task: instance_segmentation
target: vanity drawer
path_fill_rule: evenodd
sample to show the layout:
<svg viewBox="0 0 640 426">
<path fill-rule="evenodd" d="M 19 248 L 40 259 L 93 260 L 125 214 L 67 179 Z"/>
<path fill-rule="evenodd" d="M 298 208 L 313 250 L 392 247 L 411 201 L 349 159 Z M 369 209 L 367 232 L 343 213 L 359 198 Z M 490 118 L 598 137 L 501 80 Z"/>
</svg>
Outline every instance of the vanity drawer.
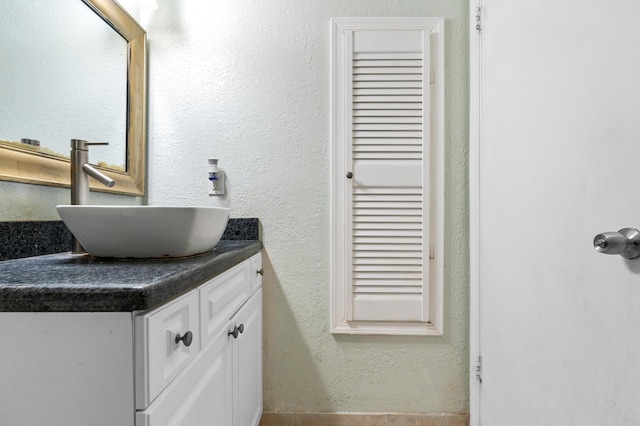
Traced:
<svg viewBox="0 0 640 426">
<path fill-rule="evenodd" d="M 165 387 L 190 363 L 200 350 L 200 332 L 198 310 L 198 290 L 194 290 L 153 311 L 136 317 L 135 321 L 136 333 L 136 408 L 143 409 L 160 394 Z"/>
<path fill-rule="evenodd" d="M 200 289 L 201 342 L 203 348 L 211 341 L 221 327 L 226 324 L 233 315 L 249 297 L 252 293 L 252 287 L 251 264 L 250 260 L 246 260 L 206 283 Z"/>
</svg>

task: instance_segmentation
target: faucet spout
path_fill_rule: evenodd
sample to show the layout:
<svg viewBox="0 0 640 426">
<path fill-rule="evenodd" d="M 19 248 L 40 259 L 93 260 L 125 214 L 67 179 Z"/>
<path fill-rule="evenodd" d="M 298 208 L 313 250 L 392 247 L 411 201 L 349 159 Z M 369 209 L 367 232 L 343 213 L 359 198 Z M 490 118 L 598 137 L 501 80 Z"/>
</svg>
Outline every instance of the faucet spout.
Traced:
<svg viewBox="0 0 640 426">
<path fill-rule="evenodd" d="M 112 187 L 115 185 L 115 181 L 89 164 L 86 163 L 82 165 L 82 170 L 88 175 L 99 181 L 99 182 L 108 187 Z"/>
<path fill-rule="evenodd" d="M 71 139 L 71 205 L 83 205 L 88 203 L 89 193 L 89 181 L 88 176 L 92 177 L 107 187 L 114 187 L 115 181 L 89 164 L 88 153 L 88 146 L 93 145 L 108 145 L 108 142 L 88 142 L 84 140 L 76 139 Z M 85 253 L 84 249 L 77 239 L 73 236 L 72 241 L 72 253 Z"/>
</svg>

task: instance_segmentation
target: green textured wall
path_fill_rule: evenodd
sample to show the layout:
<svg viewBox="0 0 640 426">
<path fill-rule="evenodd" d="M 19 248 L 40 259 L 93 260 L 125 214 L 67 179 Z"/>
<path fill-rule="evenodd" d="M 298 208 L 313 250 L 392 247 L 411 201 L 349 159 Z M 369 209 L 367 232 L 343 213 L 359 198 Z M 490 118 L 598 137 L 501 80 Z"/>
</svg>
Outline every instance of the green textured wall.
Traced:
<svg viewBox="0 0 640 426">
<path fill-rule="evenodd" d="M 264 394 L 266 411 L 389 412 L 462 412 L 468 410 L 468 286 L 469 282 L 468 241 L 468 0 L 321 0 L 307 1 L 277 0 L 192 0 L 188 2 L 160 1 L 160 8 L 142 21 L 150 36 L 150 202 L 157 204 L 193 204 L 229 206 L 234 217 L 258 216 L 262 222 L 265 247 L 264 312 Z M 446 137 L 445 332 L 443 337 L 334 336 L 329 333 L 329 50 L 330 18 L 341 16 L 441 16 L 446 18 Z M 226 198 L 209 198 L 203 189 L 207 157 L 217 157 L 228 175 Z"/>
<path fill-rule="evenodd" d="M 460 412 L 468 410 L 469 279 L 468 242 L 468 0 L 232 0 L 159 0 L 160 9 L 142 18 L 149 37 L 149 200 L 151 204 L 222 205 L 232 208 L 232 217 L 260 217 L 265 245 L 264 314 L 264 394 L 266 411 L 391 412 Z M 446 18 L 446 137 L 445 332 L 443 337 L 335 336 L 329 334 L 329 18 L 343 16 L 441 16 Z M 67 203 L 68 190 L 0 182 L 0 220 L 56 220 L 55 204 Z M 206 157 L 217 157 L 227 173 L 227 196 L 221 199 L 206 196 Z M 92 194 L 92 203 L 141 203 L 141 199 Z"/>
</svg>

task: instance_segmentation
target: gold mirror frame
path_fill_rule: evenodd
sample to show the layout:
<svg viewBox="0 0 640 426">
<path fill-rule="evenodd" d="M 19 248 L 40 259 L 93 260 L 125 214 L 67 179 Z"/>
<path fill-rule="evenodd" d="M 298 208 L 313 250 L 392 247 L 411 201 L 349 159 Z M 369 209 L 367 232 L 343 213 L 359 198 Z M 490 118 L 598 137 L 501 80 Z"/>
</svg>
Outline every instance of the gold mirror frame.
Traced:
<svg viewBox="0 0 640 426">
<path fill-rule="evenodd" d="M 122 172 L 95 166 L 117 182 L 110 189 L 90 178 L 90 186 L 92 190 L 126 195 L 141 196 L 145 194 L 146 115 L 146 32 L 128 13 L 112 0 L 82 0 L 99 15 L 126 40 L 129 54 L 128 60 L 127 105 L 127 140 L 126 171 Z M 18 145 L 0 141 L 0 180 L 60 187 L 70 187 L 70 160 L 36 151 L 30 146 L 22 147 Z"/>
</svg>

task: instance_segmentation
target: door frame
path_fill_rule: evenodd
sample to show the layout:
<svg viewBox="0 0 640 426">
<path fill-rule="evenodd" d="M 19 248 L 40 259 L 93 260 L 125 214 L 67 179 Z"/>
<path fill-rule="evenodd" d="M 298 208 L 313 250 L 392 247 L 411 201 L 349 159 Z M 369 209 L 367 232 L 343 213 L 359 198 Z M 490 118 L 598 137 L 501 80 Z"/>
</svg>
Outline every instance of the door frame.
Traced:
<svg viewBox="0 0 640 426">
<path fill-rule="evenodd" d="M 470 8 L 469 48 L 470 56 L 470 67 L 469 76 L 470 80 L 469 113 L 470 120 L 469 135 L 469 208 L 470 222 L 469 226 L 470 272 L 470 365 L 469 371 L 470 401 L 470 426 L 480 426 L 480 382 L 477 375 L 482 373 L 481 368 L 480 298 L 480 291 L 481 287 L 480 276 L 480 200 L 481 190 L 480 183 L 482 138 L 481 133 L 482 116 L 481 112 L 481 72 L 482 46 L 481 42 L 482 24 L 482 0 L 471 0 L 469 4 Z"/>
</svg>

